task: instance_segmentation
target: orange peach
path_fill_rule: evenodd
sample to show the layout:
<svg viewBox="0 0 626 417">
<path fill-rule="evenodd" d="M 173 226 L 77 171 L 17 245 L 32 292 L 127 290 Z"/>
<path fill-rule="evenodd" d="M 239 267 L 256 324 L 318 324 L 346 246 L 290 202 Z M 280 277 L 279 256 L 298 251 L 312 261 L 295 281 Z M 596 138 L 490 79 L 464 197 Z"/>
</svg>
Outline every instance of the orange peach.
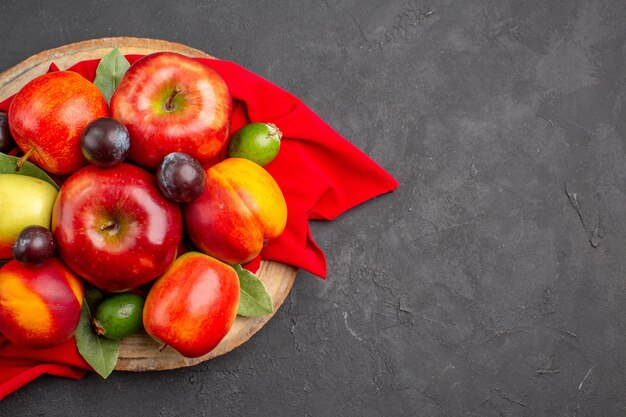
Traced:
<svg viewBox="0 0 626 417">
<path fill-rule="evenodd" d="M 16 345 L 32 348 L 46 348 L 62 343 L 71 338 L 78 324 L 84 295 L 82 281 L 75 275 L 59 260 L 52 258 L 42 265 L 35 267 L 24 266 L 13 260 L 0 268 L 0 332 Z"/>
<path fill-rule="evenodd" d="M 281 190 L 271 175 L 262 167 L 246 159 L 238 158 L 229 158 L 217 164 L 205 169 L 207 187 L 203 194 L 191 203 L 185 206 L 183 214 L 187 233 L 200 250 L 229 264 L 244 263 L 256 257 L 260 252 L 265 241 L 279 236 L 285 228 L 287 217 L 287 206 Z"/>
</svg>

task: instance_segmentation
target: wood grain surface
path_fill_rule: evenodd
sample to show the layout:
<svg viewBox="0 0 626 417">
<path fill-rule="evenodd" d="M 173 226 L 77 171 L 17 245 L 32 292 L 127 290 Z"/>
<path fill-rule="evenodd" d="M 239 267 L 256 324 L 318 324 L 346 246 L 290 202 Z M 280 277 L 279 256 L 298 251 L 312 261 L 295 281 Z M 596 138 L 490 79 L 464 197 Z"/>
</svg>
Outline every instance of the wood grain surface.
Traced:
<svg viewBox="0 0 626 417">
<path fill-rule="evenodd" d="M 116 370 L 135 371 L 147 371 L 171 369 L 194 365 L 229 352 L 245 342 L 264 326 L 284 301 L 293 285 L 297 271 L 293 267 L 275 262 L 263 261 L 257 274 L 273 297 L 273 310 L 272 314 L 256 318 L 244 318 L 238 316 L 229 333 L 213 351 L 203 357 L 191 359 L 185 358 L 169 347 L 162 351 L 158 350 L 159 344 L 144 333 L 127 338 L 122 341 Z M 116 46 L 125 54 L 145 54 L 161 51 L 172 51 L 195 57 L 212 57 L 205 52 L 180 44 L 154 39 L 120 37 L 90 40 L 66 45 L 58 48 L 47 50 L 32 56 L 0 74 L 0 100 L 4 100 L 15 93 L 30 80 L 46 72 L 52 61 L 61 69 L 65 69 L 82 60 L 100 58 Z"/>
</svg>

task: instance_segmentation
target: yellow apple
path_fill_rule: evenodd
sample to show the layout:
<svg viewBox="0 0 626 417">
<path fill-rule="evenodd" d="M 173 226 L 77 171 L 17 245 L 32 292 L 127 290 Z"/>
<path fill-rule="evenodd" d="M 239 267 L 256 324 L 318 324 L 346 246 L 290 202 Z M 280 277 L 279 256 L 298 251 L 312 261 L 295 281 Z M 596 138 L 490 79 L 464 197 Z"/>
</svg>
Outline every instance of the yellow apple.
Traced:
<svg viewBox="0 0 626 417">
<path fill-rule="evenodd" d="M 57 190 L 50 184 L 40 179 L 28 176 L 15 174 L 0 174 L 0 221 L 0 258 L 11 258 L 12 246 L 20 231 L 25 227 L 32 225 L 39 225 L 50 228 L 51 217 L 53 205 L 57 195 Z"/>
</svg>

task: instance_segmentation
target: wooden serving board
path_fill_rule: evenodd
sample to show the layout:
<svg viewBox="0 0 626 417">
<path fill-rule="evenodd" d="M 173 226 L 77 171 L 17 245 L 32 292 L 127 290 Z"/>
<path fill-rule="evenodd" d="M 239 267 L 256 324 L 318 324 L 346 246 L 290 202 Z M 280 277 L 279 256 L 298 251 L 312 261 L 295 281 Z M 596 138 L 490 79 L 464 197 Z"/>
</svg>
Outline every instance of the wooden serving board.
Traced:
<svg viewBox="0 0 626 417">
<path fill-rule="evenodd" d="M 257 274 L 273 297 L 273 310 L 272 314 L 257 318 L 246 318 L 238 316 L 229 333 L 213 351 L 203 357 L 191 359 L 185 358 L 169 347 L 162 351 L 158 350 L 159 344 L 144 333 L 132 336 L 122 341 L 116 370 L 133 371 L 147 371 L 171 369 L 194 365 L 229 352 L 245 342 L 265 325 L 284 301 L 293 285 L 297 271 L 293 267 L 275 262 L 263 261 Z M 195 57 L 212 57 L 205 52 L 180 44 L 160 40 L 139 38 L 120 37 L 90 40 L 71 44 L 41 52 L 0 73 L 0 100 L 4 100 L 15 93 L 30 80 L 46 72 L 49 66 L 53 61 L 62 71 L 77 62 L 88 59 L 101 58 L 113 48 L 118 47 L 123 54 L 145 54 L 161 51 L 172 51 Z"/>
</svg>

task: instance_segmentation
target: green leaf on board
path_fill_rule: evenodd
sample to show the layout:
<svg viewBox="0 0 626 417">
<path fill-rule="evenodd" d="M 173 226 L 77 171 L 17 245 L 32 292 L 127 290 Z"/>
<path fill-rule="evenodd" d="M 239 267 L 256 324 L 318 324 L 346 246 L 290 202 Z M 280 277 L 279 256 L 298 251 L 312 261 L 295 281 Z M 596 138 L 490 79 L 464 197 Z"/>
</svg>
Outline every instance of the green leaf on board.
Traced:
<svg viewBox="0 0 626 417">
<path fill-rule="evenodd" d="M 110 103 L 111 98 L 121 79 L 128 69 L 130 65 L 118 48 L 115 48 L 102 58 L 97 68 L 94 83 L 102 93 L 108 103 Z"/>
<path fill-rule="evenodd" d="M 28 176 L 40 179 L 51 184 L 56 190 L 60 189 L 58 185 L 42 170 L 35 165 L 27 161 L 24 164 L 18 171 L 16 171 L 17 163 L 19 159 L 18 157 L 6 155 L 7 154 L 0 153 L 0 174 L 16 174 Z"/>
<path fill-rule="evenodd" d="M 273 304 L 271 296 L 267 291 L 261 280 L 254 274 L 239 265 L 235 265 L 234 268 L 239 278 L 240 284 L 240 300 L 237 314 L 241 316 L 250 317 L 257 317 L 272 313 L 273 309 Z"/>
<path fill-rule="evenodd" d="M 101 290 L 89 283 L 85 282 L 84 285 L 84 299 L 87 303 L 90 313 L 91 311 L 95 312 L 100 302 L 103 300 L 104 296 Z"/>
<path fill-rule="evenodd" d="M 83 301 L 80 319 L 79 323 L 74 335 L 79 352 L 86 361 L 98 374 L 104 378 L 108 377 L 114 369 L 118 359 L 120 341 L 106 339 L 97 335 L 92 326 L 92 316 L 87 301 Z"/>
</svg>

